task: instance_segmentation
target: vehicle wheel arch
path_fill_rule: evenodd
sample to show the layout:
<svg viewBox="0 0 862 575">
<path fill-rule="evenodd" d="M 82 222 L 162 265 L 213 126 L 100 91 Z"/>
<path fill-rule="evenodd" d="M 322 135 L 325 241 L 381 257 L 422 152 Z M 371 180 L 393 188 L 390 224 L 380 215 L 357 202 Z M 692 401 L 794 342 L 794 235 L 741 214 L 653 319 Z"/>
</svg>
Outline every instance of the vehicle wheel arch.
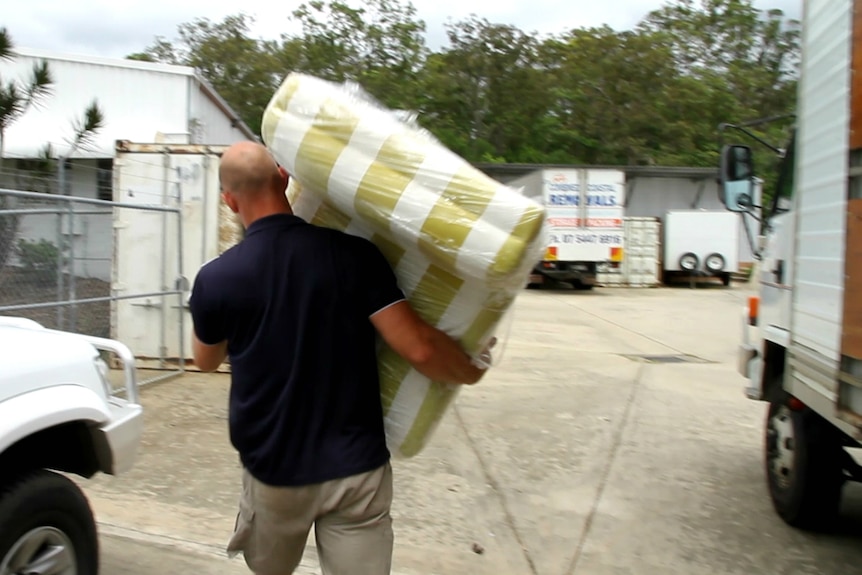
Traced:
<svg viewBox="0 0 862 575">
<path fill-rule="evenodd" d="M 88 479 L 96 474 L 101 468 L 97 449 L 90 430 L 91 422 L 80 420 L 76 420 L 59 424 L 37 431 L 18 440 L 0 454 L 0 478 L 10 475 L 36 469 L 50 469 L 75 474 Z"/>
<path fill-rule="evenodd" d="M 782 346 L 776 343 L 770 341 L 766 341 L 763 350 L 763 365 L 761 385 L 762 395 L 762 399 L 769 402 L 780 401 L 783 393 L 783 379 L 785 367 L 786 355 L 786 349 Z"/>
</svg>

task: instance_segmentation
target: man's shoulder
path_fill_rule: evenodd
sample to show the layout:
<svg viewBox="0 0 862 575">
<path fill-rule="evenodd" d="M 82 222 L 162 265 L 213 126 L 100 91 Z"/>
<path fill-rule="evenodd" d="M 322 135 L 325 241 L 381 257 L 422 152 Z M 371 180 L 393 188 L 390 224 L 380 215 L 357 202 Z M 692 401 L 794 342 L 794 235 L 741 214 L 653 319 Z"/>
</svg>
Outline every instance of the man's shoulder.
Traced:
<svg viewBox="0 0 862 575">
<path fill-rule="evenodd" d="M 338 230 L 330 230 L 339 240 L 344 245 L 356 250 L 363 251 L 373 251 L 377 250 L 377 246 L 369 239 L 365 237 Z"/>
<path fill-rule="evenodd" d="M 209 277 L 219 277 L 231 269 L 237 261 L 238 244 L 228 249 L 224 252 L 204 263 L 199 269 L 198 276 Z"/>
<path fill-rule="evenodd" d="M 342 249 L 346 249 L 358 254 L 366 254 L 379 249 L 370 239 L 341 230 L 312 224 L 307 227 L 310 233 L 322 239 L 324 238 L 338 247 Z"/>
</svg>

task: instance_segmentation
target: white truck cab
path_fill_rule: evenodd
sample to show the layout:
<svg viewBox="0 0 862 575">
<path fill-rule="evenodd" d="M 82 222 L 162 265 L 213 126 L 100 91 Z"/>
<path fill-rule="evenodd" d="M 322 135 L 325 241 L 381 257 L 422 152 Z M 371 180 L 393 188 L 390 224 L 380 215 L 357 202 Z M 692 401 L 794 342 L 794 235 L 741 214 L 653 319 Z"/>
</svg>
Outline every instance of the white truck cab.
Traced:
<svg viewBox="0 0 862 575">
<path fill-rule="evenodd" d="M 98 548 L 95 521 L 85 496 L 69 476 L 73 474 L 88 478 L 99 472 L 114 475 L 128 470 L 135 461 L 142 433 L 142 408 L 138 401 L 134 359 L 128 348 L 119 342 L 46 329 L 34 322 L 20 318 L 0 317 L 0 574 L 25 574 L 95 575 L 98 571 Z M 123 365 L 123 384 L 115 390 L 100 352 L 112 352 Z"/>
</svg>

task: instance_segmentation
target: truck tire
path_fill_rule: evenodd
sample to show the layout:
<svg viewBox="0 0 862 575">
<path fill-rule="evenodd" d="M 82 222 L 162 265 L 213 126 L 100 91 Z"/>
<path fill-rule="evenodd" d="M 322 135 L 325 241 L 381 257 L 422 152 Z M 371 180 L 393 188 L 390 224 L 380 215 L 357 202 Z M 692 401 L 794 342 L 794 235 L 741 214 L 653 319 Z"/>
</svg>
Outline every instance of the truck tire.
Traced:
<svg viewBox="0 0 862 575">
<path fill-rule="evenodd" d="M 0 573 L 13 573 L 69 575 L 97 575 L 99 566 L 97 533 L 93 514 L 84 495 L 76 484 L 66 477 L 53 472 L 39 470 L 18 476 L 0 486 Z"/>
<path fill-rule="evenodd" d="M 765 438 L 765 463 L 768 486 L 774 508 L 781 518 L 791 526 L 814 531 L 825 531 L 833 527 L 838 516 L 843 485 L 845 481 L 843 465 L 843 449 L 839 433 L 827 422 L 808 408 L 797 410 L 789 408 L 786 401 L 774 401 L 770 403 L 767 419 Z"/>
</svg>

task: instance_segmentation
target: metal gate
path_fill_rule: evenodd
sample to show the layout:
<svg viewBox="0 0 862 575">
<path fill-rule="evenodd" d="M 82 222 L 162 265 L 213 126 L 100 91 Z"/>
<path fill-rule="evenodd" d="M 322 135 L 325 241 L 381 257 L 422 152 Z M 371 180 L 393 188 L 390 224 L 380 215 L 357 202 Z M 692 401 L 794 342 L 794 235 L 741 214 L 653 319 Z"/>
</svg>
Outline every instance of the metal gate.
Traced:
<svg viewBox="0 0 862 575">
<path fill-rule="evenodd" d="M 181 208 L 176 198 L 166 195 L 140 203 L 116 202 L 66 195 L 0 189 L 0 315 L 11 315 L 33 319 L 46 327 L 101 337 L 116 338 L 121 331 L 117 321 L 116 308 L 122 305 L 155 305 L 163 309 L 183 305 L 185 288 L 181 281 L 182 251 L 171 251 L 167 246 L 181 242 L 183 221 Z M 118 222 L 140 218 L 159 223 L 153 241 L 154 249 L 150 257 L 133 261 L 118 248 L 114 233 Z M 147 279 L 133 290 L 125 289 L 116 281 L 118 266 L 133 265 L 145 270 Z M 168 330 L 168 323 L 177 320 L 164 315 L 148 327 L 161 335 L 162 349 L 167 349 L 167 337 L 171 332 L 181 350 L 184 343 L 179 336 L 183 328 Z M 147 383 L 182 373 L 184 362 L 171 362 L 163 352 L 151 366 L 167 370 L 141 382 Z"/>
</svg>

